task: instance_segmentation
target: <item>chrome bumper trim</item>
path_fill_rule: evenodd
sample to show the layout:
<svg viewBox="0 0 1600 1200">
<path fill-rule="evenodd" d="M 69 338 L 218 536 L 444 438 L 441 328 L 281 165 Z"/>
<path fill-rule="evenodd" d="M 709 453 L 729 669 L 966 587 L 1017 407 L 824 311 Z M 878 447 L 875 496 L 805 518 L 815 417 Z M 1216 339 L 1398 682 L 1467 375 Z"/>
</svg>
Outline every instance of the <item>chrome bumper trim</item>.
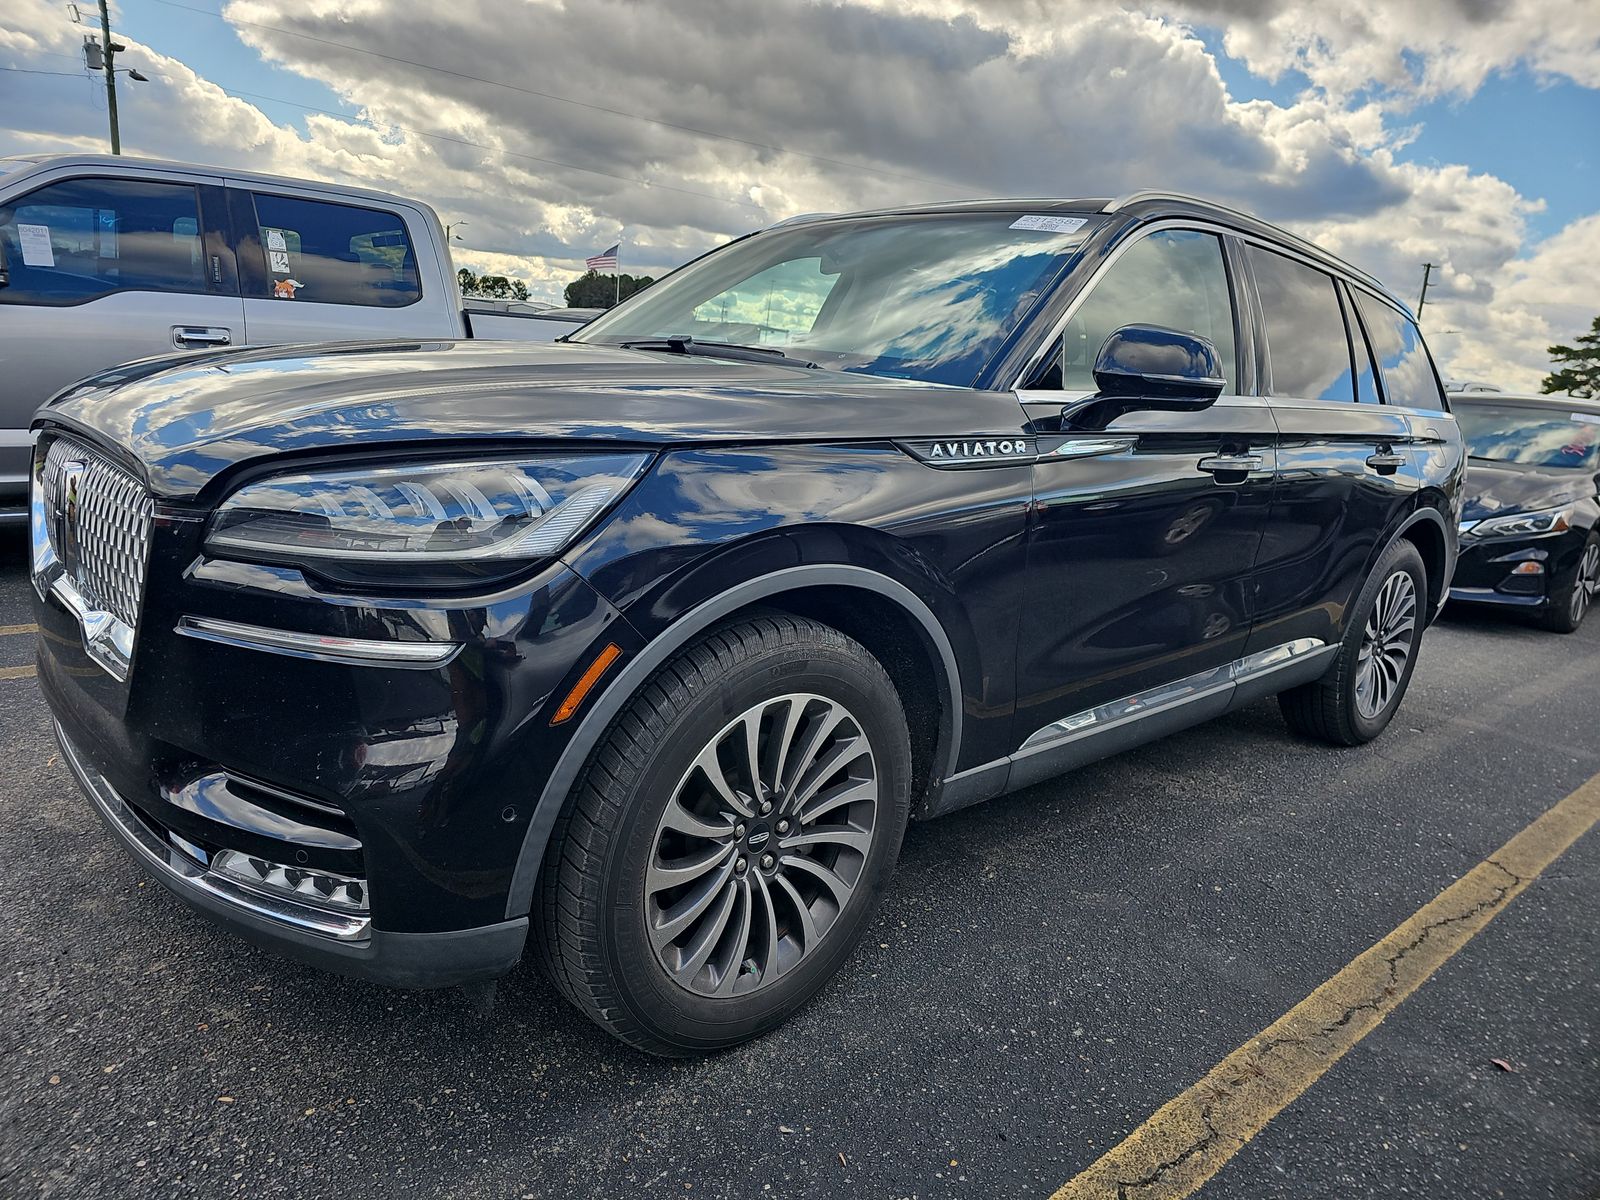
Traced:
<svg viewBox="0 0 1600 1200">
<path fill-rule="evenodd" d="M 362 639 L 303 633 L 204 617 L 183 616 L 175 628 L 179 635 L 230 646 L 314 660 L 356 665 L 427 669 L 445 665 L 460 649 L 459 643 Z"/>
<path fill-rule="evenodd" d="M 371 923 L 369 915 L 337 911 L 301 903 L 241 885 L 229 876 L 218 874 L 174 844 L 163 841 L 99 773 L 84 763 L 58 723 L 54 726 L 67 765 L 102 817 L 163 881 L 177 893 L 198 893 L 282 925 L 349 943 L 369 939 Z"/>
</svg>

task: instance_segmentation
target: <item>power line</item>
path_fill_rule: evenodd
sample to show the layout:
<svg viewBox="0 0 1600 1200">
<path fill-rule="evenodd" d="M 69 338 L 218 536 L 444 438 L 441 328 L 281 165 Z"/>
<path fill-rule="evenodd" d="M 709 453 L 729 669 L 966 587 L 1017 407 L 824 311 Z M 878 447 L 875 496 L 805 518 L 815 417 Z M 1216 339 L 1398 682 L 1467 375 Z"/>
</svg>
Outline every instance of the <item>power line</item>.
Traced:
<svg viewBox="0 0 1600 1200">
<path fill-rule="evenodd" d="M 41 70 L 16 67 L 0 66 L 0 70 L 22 73 L 77 78 L 88 78 L 84 72 L 65 72 Z"/>
<path fill-rule="evenodd" d="M 366 124 L 375 127 L 391 128 L 415 136 L 433 139 L 520 159 L 596 175 L 654 190 L 671 192 L 761 211 L 760 206 L 750 201 L 740 200 L 624 175 L 489 145 L 450 135 L 416 129 L 388 122 L 381 123 L 369 120 Z M 308 105 L 279 97 L 216 85 L 225 93 L 234 97 L 268 101 L 348 121 L 353 119 L 350 114 Z"/>
<path fill-rule="evenodd" d="M 231 24 L 247 26 L 464 80 L 509 90 L 524 95 L 570 105 L 622 118 L 641 121 L 666 129 L 802 158 L 846 169 L 871 173 L 955 191 L 962 190 L 951 183 L 827 156 L 672 122 L 640 113 L 615 108 L 450 69 L 280 27 L 225 16 L 221 13 L 171 0 L 152 0 L 158 4 L 214 18 Z"/>
</svg>

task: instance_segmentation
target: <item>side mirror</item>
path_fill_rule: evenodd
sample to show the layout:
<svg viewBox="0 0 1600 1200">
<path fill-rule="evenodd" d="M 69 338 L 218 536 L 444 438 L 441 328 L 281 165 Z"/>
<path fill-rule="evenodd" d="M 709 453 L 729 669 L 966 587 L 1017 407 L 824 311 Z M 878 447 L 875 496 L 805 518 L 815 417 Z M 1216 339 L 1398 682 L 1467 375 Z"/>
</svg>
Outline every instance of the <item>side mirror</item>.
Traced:
<svg viewBox="0 0 1600 1200">
<path fill-rule="evenodd" d="M 1201 411 L 1214 403 L 1227 384 L 1214 346 L 1208 339 L 1165 327 L 1133 324 L 1121 327 L 1110 334 L 1099 350 L 1093 372 L 1099 393 L 1062 409 L 1063 424 L 1076 428 L 1103 429 L 1122 414 L 1139 411 Z"/>
</svg>

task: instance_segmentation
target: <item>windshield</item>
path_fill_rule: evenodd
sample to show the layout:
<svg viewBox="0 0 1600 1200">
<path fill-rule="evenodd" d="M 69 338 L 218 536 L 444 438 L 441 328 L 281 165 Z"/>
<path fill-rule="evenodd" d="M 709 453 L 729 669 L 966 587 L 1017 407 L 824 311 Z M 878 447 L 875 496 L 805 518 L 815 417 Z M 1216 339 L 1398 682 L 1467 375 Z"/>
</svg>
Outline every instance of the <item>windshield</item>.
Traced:
<svg viewBox="0 0 1600 1200">
<path fill-rule="evenodd" d="M 1569 411 L 1552 403 L 1548 410 L 1526 406 L 1478 403 L 1456 396 L 1451 407 L 1466 440 L 1469 454 L 1477 458 L 1548 468 L 1577 468 L 1600 471 L 1600 415 Z"/>
<path fill-rule="evenodd" d="M 608 344 L 688 336 L 699 342 L 770 348 L 828 368 L 969 387 L 1006 338 L 1051 285 L 1092 228 L 1089 217 L 1070 214 L 970 213 L 848 219 L 777 228 L 732 244 L 680 270 L 576 334 L 572 340 Z"/>
</svg>

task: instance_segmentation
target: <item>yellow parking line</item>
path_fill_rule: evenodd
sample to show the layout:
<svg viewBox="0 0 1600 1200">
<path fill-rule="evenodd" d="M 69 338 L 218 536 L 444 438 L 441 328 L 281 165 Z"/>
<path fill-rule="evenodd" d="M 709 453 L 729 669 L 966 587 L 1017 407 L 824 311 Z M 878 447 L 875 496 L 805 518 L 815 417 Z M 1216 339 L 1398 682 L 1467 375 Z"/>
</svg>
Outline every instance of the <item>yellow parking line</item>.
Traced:
<svg viewBox="0 0 1600 1200">
<path fill-rule="evenodd" d="M 36 675 L 36 667 L 33 663 L 28 665 L 0 667 L 0 680 L 30 678 Z"/>
<path fill-rule="evenodd" d="M 1175 1200 L 1197 1191 L 1282 1110 L 1299 1097 L 1600 819 L 1600 775 L 1558 803 L 1315 990 L 1277 1021 L 1226 1057 L 1200 1081 L 1162 1107 L 1124 1141 L 1059 1189 L 1051 1200 Z"/>
<path fill-rule="evenodd" d="M 34 624 L 18 624 L 16 625 L 0 625 L 0 636 L 21 635 L 38 632 L 38 626 Z"/>
</svg>

